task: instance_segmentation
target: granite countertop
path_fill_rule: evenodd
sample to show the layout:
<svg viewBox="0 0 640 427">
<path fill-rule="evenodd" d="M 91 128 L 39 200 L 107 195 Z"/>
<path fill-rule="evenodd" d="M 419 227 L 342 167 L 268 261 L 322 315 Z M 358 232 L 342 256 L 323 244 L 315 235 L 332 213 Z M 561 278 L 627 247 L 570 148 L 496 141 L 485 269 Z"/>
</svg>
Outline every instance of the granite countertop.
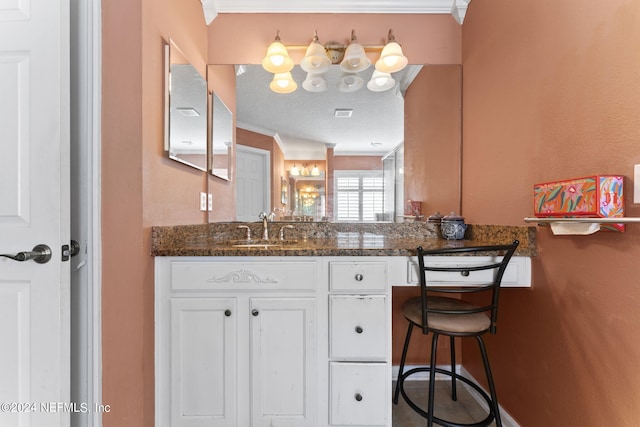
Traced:
<svg viewBox="0 0 640 427">
<path fill-rule="evenodd" d="M 240 225 L 249 225 L 253 236 L 261 236 L 262 223 L 229 222 L 195 225 L 152 227 L 152 256 L 414 256 L 419 245 L 428 250 L 438 248 L 511 243 L 515 239 L 521 241 L 515 256 L 536 256 L 536 227 L 523 226 L 469 225 L 464 240 L 445 240 L 439 237 L 436 226 L 428 223 L 379 223 L 373 224 L 351 223 L 269 223 L 271 234 L 277 236 L 267 241 L 259 239 L 246 242 L 244 238 L 244 231 L 236 228 Z M 283 225 L 293 225 L 293 229 L 286 229 L 286 240 L 280 241 L 277 233 Z"/>
</svg>

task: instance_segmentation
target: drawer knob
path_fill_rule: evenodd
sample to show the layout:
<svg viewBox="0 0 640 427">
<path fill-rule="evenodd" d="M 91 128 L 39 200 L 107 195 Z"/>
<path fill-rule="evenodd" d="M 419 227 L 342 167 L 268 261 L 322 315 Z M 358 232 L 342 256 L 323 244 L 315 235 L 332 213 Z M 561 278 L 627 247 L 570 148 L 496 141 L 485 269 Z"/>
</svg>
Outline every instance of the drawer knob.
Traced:
<svg viewBox="0 0 640 427">
<path fill-rule="evenodd" d="M 357 332 L 355 333 L 361 334 L 363 332 L 363 328 L 360 326 L 356 326 L 355 331 Z"/>
<path fill-rule="evenodd" d="M 362 281 L 363 279 L 363 275 L 359 273 L 355 275 L 355 280 L 358 281 Z"/>
<path fill-rule="evenodd" d="M 254 317 L 258 316 L 259 314 L 259 310 L 257 309 L 253 309 L 251 313 Z"/>
<path fill-rule="evenodd" d="M 465 277 L 468 277 L 470 273 L 468 270 L 463 270 L 462 272 L 461 270 L 461 275 Z"/>
<path fill-rule="evenodd" d="M 230 317 L 232 313 L 231 310 L 227 309 L 224 313 L 226 317 Z"/>
<path fill-rule="evenodd" d="M 360 393 L 356 393 L 354 397 L 356 401 L 361 402 L 363 398 L 361 394 Z"/>
</svg>

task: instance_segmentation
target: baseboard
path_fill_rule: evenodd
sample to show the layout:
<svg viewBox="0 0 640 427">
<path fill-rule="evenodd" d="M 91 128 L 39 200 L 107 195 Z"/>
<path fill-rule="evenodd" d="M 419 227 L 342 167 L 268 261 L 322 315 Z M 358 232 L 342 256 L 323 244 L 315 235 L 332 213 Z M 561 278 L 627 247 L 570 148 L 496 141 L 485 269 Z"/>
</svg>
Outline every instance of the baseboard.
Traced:
<svg viewBox="0 0 640 427">
<path fill-rule="evenodd" d="M 501 418 L 503 427 L 520 427 L 513 417 L 499 405 Z M 486 412 L 489 410 L 486 402 L 482 396 L 472 387 L 462 383 L 470 394 Z M 466 369 L 460 365 L 456 365 L 456 373 L 457 373 L 467 378 L 479 386 L 482 390 L 486 391 Z M 407 381 L 429 381 L 429 372 L 419 372 L 407 378 Z M 399 366 L 393 366 L 392 369 L 393 381 L 398 377 Z M 436 374 L 436 380 L 449 380 L 448 376 L 441 374 Z M 440 368 L 447 370 L 451 369 L 451 365 L 436 365 Z M 419 366 L 405 365 L 405 371 Z"/>
</svg>

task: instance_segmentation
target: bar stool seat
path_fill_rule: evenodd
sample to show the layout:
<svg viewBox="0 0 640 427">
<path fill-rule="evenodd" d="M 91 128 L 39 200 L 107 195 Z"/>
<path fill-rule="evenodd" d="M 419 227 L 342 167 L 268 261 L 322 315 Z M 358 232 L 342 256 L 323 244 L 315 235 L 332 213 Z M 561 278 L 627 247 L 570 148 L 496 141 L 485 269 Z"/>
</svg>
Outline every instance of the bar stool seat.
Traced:
<svg viewBox="0 0 640 427">
<path fill-rule="evenodd" d="M 478 333 L 488 329 L 491 323 L 490 318 L 484 313 L 446 314 L 434 312 L 429 314 L 429 329 L 445 334 L 449 332 L 454 333 Z M 472 311 L 480 308 L 477 306 L 457 299 L 446 297 L 430 297 L 429 302 L 429 307 L 435 310 L 442 311 Z M 415 297 L 407 300 L 402 306 L 402 311 L 405 318 L 415 325 L 421 325 L 422 319 L 422 297 Z"/>
<path fill-rule="evenodd" d="M 489 245 L 425 250 L 421 247 L 417 247 L 421 292 L 420 296 L 408 299 L 402 306 L 402 312 L 408 322 L 408 326 L 393 401 L 397 405 L 400 393 L 412 409 L 427 419 L 427 426 L 431 427 L 434 423 L 450 427 L 484 427 L 495 421 L 498 427 L 502 426 L 497 398 L 488 358 L 482 335 L 489 333 L 495 334 L 496 330 L 498 299 L 501 281 L 507 266 L 519 243 L 516 239 L 509 245 Z M 436 373 L 451 377 L 452 400 L 457 400 L 456 381 L 461 381 L 474 389 L 487 403 L 489 410 L 485 419 L 471 424 L 462 424 L 439 418 L 434 416 L 434 402 Z M 482 358 L 489 388 L 489 394 L 471 380 L 455 372 L 455 337 L 475 337 L 478 344 Z M 421 366 L 405 371 L 406 356 L 414 327 L 420 328 L 423 334 L 432 333 L 431 353 L 429 365 Z M 426 410 L 415 403 L 404 391 L 404 381 L 410 376 L 420 372 L 429 372 L 429 385 L 428 406 Z M 471 275 L 474 279 L 464 286 L 435 286 L 429 274 L 436 271 L 440 282 L 444 273 L 470 276 L 474 271 L 492 271 L 491 280 L 475 280 L 476 277 L 488 277 L 482 273 Z M 471 266 L 449 265 L 438 265 L 427 262 L 428 256 L 457 255 L 489 255 L 489 262 L 474 262 Z M 436 367 L 437 339 L 441 335 L 450 337 L 451 370 Z M 443 293 L 478 294 L 485 297 L 486 302 L 478 304 L 442 295 Z"/>
</svg>

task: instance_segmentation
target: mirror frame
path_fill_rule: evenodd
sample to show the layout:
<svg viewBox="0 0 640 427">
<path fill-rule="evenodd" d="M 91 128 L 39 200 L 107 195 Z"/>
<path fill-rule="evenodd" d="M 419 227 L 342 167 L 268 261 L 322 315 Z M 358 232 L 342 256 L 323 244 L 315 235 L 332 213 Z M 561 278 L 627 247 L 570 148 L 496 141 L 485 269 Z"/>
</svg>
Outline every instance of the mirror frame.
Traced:
<svg viewBox="0 0 640 427">
<path fill-rule="evenodd" d="M 170 39 L 164 46 L 164 69 L 165 67 L 164 79 L 164 150 L 168 158 L 199 170 L 207 172 L 207 145 L 208 141 L 207 134 L 207 100 L 208 94 L 206 81 L 189 62 L 178 46 Z M 175 79 L 172 79 L 172 74 L 175 70 L 171 69 L 177 65 L 188 65 L 200 78 L 196 83 L 201 85 L 203 98 L 200 106 L 204 108 L 204 112 L 200 112 L 192 108 L 197 114 L 197 124 L 200 129 L 195 132 L 202 133 L 202 141 L 199 142 L 204 145 L 204 151 L 200 152 L 194 152 L 193 156 L 202 156 L 202 160 L 197 163 L 186 158 L 175 154 L 172 148 L 176 136 L 173 127 L 175 121 L 180 119 L 177 115 L 176 109 L 180 108 L 173 104 L 178 97 L 175 92 L 177 87 Z M 176 56 L 185 60 L 174 64 Z M 185 120 L 189 120 L 188 116 Z"/>
</svg>

